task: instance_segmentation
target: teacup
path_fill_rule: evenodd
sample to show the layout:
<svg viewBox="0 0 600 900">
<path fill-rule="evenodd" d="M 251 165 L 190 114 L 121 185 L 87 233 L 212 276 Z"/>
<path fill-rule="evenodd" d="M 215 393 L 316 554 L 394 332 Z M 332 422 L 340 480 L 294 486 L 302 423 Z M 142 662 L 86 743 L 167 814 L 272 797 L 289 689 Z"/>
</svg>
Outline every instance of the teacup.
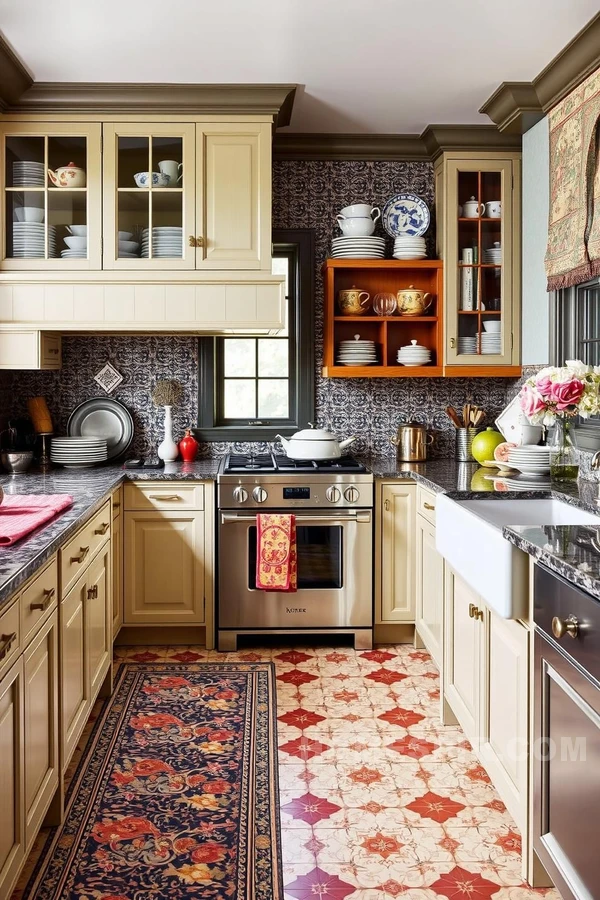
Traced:
<svg viewBox="0 0 600 900">
<path fill-rule="evenodd" d="M 158 162 L 158 168 L 160 172 L 168 177 L 169 181 L 169 186 L 176 186 L 183 176 L 182 172 L 183 164 L 173 160 L 165 160 Z"/>
<path fill-rule="evenodd" d="M 486 217 L 493 218 L 501 218 L 501 201 L 490 201 L 485 203 L 485 213 Z"/>
<path fill-rule="evenodd" d="M 347 236 L 369 236 L 373 234 L 375 227 L 375 223 L 371 217 L 345 217 L 342 215 L 337 215 L 337 220 L 342 233 Z"/>
<path fill-rule="evenodd" d="M 338 292 L 338 305 L 340 310 L 343 315 L 363 315 L 367 310 L 370 299 L 370 294 L 366 291 L 360 289 L 353 285 L 351 289 L 342 290 Z"/>
<path fill-rule="evenodd" d="M 371 204 L 365 203 L 358 203 L 347 206 L 340 211 L 340 213 L 344 218 L 363 217 L 371 217 L 375 221 L 380 218 L 381 213 L 379 207 L 372 207 Z"/>
<path fill-rule="evenodd" d="M 477 218 L 483 215 L 485 210 L 484 204 L 479 204 L 473 195 L 471 198 L 462 205 L 462 218 Z"/>
</svg>

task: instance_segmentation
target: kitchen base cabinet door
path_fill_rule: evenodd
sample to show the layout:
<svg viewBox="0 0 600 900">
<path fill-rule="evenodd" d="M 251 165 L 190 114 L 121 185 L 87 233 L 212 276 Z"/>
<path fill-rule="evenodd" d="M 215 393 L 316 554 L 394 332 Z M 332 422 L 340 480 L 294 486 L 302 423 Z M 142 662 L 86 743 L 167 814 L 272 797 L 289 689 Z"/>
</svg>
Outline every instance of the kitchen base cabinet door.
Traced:
<svg viewBox="0 0 600 900">
<path fill-rule="evenodd" d="M 112 647 L 111 571 L 111 547 L 108 543 L 88 568 L 86 583 L 86 620 L 87 650 L 90 685 L 90 698 L 93 703 L 99 691 L 106 674 L 111 665 Z"/>
<path fill-rule="evenodd" d="M 61 700 L 62 704 L 61 717 L 61 758 L 64 771 L 69 761 L 88 716 L 91 704 L 88 665 L 88 654 L 85 607 L 87 586 L 84 576 L 80 578 L 62 601 L 60 611 L 61 655 Z"/>
<path fill-rule="evenodd" d="M 418 634 L 438 668 L 442 667 L 444 581 L 444 558 L 437 552 L 435 526 L 417 514 L 416 539 L 416 629 Z"/>
<path fill-rule="evenodd" d="M 0 900 L 9 900 L 13 885 L 25 857 L 25 834 L 23 810 L 24 784 L 23 741 L 23 677 L 22 660 L 19 659 L 0 682 L 0 795 L 2 806 L 2 813 L 0 817 Z"/>
<path fill-rule="evenodd" d="M 29 848 L 39 829 L 59 783 L 58 708 L 58 613 L 56 610 L 23 654 L 24 682 L 24 754 L 25 776 L 25 847 Z"/>
<path fill-rule="evenodd" d="M 123 620 L 123 549 L 122 516 L 118 514 L 117 518 L 113 518 L 111 539 L 112 557 L 112 638 L 115 639 L 121 627 Z"/>
<path fill-rule="evenodd" d="M 415 555 L 414 551 L 416 484 L 382 484 L 381 491 L 380 550 L 378 582 L 379 601 L 377 605 L 376 616 L 376 624 L 406 622 L 415 622 Z"/>
<path fill-rule="evenodd" d="M 508 809 L 522 831 L 526 828 L 527 812 L 528 719 L 529 665 L 529 648 L 530 634 L 527 628 L 517 621 L 503 618 L 488 611 L 485 647 L 487 660 L 481 736 L 480 757 Z"/>
<path fill-rule="evenodd" d="M 124 609 L 124 624 L 204 624 L 204 512 L 126 512 L 125 517 L 125 551 L 126 567 Z"/>
<path fill-rule="evenodd" d="M 445 585 L 445 614 L 444 685 L 445 697 L 469 740 L 477 752 L 479 745 L 479 734 L 482 670 L 482 647 L 484 628 L 484 621 L 472 614 L 476 610 L 481 613 L 481 604 L 477 595 L 446 566 Z"/>
</svg>

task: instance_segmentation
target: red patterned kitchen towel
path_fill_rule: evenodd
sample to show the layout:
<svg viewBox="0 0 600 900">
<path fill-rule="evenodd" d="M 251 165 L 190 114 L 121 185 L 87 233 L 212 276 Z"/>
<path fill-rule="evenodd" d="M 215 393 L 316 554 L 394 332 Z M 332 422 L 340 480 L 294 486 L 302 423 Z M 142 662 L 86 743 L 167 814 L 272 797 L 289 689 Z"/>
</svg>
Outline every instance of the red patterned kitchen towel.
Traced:
<svg viewBox="0 0 600 900">
<path fill-rule="evenodd" d="M 5 546 L 13 544 L 73 504 L 73 498 L 69 495 L 64 494 L 50 495 L 35 495 L 6 495 L 0 507 L 0 546 Z"/>
<path fill-rule="evenodd" d="M 295 516 L 290 514 L 257 514 L 257 558 L 256 585 L 258 589 L 268 591 L 296 592 L 297 588 L 297 553 Z"/>
</svg>

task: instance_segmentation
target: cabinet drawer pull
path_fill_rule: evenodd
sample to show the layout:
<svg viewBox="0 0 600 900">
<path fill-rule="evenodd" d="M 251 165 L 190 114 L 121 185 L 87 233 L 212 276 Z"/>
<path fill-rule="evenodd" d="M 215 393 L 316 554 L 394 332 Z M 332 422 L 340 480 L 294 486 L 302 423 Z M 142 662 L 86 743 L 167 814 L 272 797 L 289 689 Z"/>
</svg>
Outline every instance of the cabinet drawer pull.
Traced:
<svg viewBox="0 0 600 900">
<path fill-rule="evenodd" d="M 113 509 L 120 509 L 121 505 L 121 503 L 117 501 L 115 502 L 113 502 Z"/>
<path fill-rule="evenodd" d="M 78 556 L 74 556 L 70 558 L 70 563 L 82 563 L 88 555 L 90 549 L 89 545 L 85 547 L 80 547 L 80 551 Z"/>
<path fill-rule="evenodd" d="M 46 352 L 50 354 L 57 354 L 59 353 L 59 349 L 57 348 L 47 348 Z"/>
<path fill-rule="evenodd" d="M 479 619 L 483 621 L 484 617 L 484 612 L 478 608 L 475 604 L 471 603 L 469 605 L 469 616 L 472 618 Z"/>
<path fill-rule="evenodd" d="M 389 511 L 390 507 L 390 503 L 389 499 L 386 499 L 384 502 L 384 507 L 386 511 Z"/>
<path fill-rule="evenodd" d="M 149 499 L 161 501 L 178 501 L 182 499 L 180 495 L 172 494 L 174 495 L 149 495 Z"/>
<path fill-rule="evenodd" d="M 424 508 L 431 511 L 435 511 L 435 505 L 427 502 L 424 502 Z"/>
<path fill-rule="evenodd" d="M 0 635 L 0 660 L 6 657 L 10 650 L 13 643 L 17 639 L 17 634 L 18 633 L 14 632 L 10 634 L 4 634 Z"/>
<path fill-rule="evenodd" d="M 50 606 L 51 602 L 54 597 L 56 593 L 55 588 L 50 589 L 44 589 L 43 593 L 45 598 L 42 601 L 36 602 L 30 604 L 30 611 L 39 610 L 44 611 Z"/>
<path fill-rule="evenodd" d="M 109 523 L 102 523 L 102 525 L 97 529 L 94 532 L 95 535 L 102 535 L 106 534 L 109 529 L 110 525 Z"/>
<path fill-rule="evenodd" d="M 88 600 L 89 599 L 97 599 L 98 595 L 98 586 L 96 585 L 91 586 L 93 587 L 88 588 L 87 593 Z"/>
</svg>

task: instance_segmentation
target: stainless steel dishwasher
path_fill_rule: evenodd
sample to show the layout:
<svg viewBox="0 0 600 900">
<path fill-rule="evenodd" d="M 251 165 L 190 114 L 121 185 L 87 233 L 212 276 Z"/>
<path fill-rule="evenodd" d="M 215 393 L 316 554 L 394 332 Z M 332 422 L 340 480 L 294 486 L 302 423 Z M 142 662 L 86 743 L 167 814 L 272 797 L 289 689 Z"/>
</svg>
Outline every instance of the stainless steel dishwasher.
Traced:
<svg viewBox="0 0 600 900">
<path fill-rule="evenodd" d="M 598 838 L 600 827 L 600 601 L 538 564 L 535 573 L 534 615 L 535 627 L 535 677 L 534 700 L 535 707 L 534 774 L 534 849 L 565 900 L 598 900 L 600 896 L 600 856 Z"/>
</svg>

